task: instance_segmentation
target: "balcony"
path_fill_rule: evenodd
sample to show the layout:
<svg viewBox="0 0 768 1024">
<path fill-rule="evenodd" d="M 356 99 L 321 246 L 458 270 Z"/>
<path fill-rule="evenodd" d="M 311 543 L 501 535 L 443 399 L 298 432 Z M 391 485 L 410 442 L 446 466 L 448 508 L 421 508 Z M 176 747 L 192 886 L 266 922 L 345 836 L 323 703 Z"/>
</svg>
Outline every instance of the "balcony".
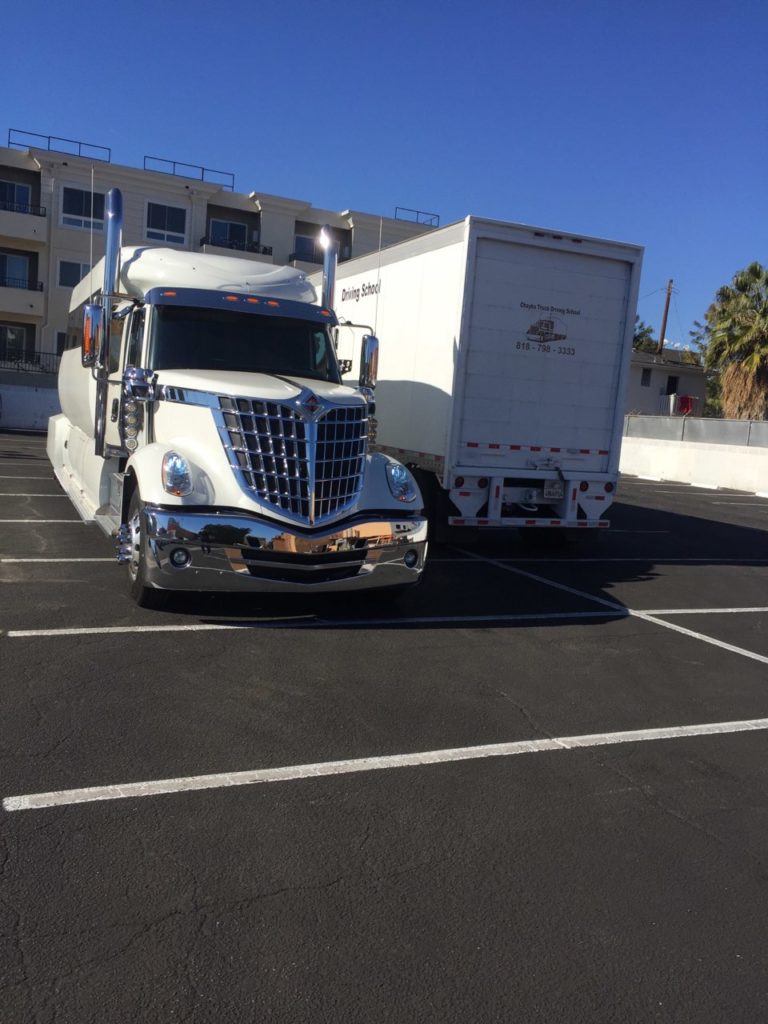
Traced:
<svg viewBox="0 0 768 1024">
<path fill-rule="evenodd" d="M 5 316 L 19 315 L 35 317 L 44 317 L 44 300 L 42 283 L 6 277 L 0 277 L 0 315 Z"/>
<path fill-rule="evenodd" d="M 54 353 L 45 353 L 35 352 L 26 356 L 21 355 L 17 358 L 0 358 L 0 370 L 24 373 L 47 374 L 57 374 L 61 356 Z"/>
<path fill-rule="evenodd" d="M 318 247 L 313 252 L 306 249 L 290 253 L 288 261 L 294 268 L 301 270 L 307 273 L 312 273 L 317 266 L 322 266 L 324 262 L 324 251 Z M 350 258 L 349 248 L 345 248 L 338 256 L 338 263 L 341 264 Z"/>
<path fill-rule="evenodd" d="M 47 239 L 46 207 L 0 202 L 0 236 L 15 240 L 19 240 L 44 246 Z"/>
<path fill-rule="evenodd" d="M 316 265 L 322 265 L 324 261 L 324 254 L 322 250 L 311 252 L 306 250 L 293 252 L 289 254 L 289 263 L 296 265 L 301 264 L 310 267 Z"/>
<path fill-rule="evenodd" d="M 256 243 L 247 243 L 225 240 L 220 238 L 215 240 L 212 236 L 206 235 L 200 239 L 200 247 L 202 252 L 217 255 L 226 255 L 246 258 L 258 262 L 273 263 L 273 251 L 271 246 L 266 246 Z"/>
</svg>

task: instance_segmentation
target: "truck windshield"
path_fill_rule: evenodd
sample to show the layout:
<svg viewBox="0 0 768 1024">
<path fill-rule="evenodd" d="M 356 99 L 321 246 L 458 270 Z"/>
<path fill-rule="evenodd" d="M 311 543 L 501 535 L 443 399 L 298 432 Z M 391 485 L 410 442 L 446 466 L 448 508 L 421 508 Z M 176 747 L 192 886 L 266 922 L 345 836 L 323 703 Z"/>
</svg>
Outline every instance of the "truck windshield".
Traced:
<svg viewBox="0 0 768 1024">
<path fill-rule="evenodd" d="M 326 325 L 306 320 L 182 306 L 159 305 L 154 307 L 150 337 L 149 366 L 153 370 L 174 369 L 197 369 L 268 373 L 309 378 L 341 383 L 333 345 Z"/>
</svg>

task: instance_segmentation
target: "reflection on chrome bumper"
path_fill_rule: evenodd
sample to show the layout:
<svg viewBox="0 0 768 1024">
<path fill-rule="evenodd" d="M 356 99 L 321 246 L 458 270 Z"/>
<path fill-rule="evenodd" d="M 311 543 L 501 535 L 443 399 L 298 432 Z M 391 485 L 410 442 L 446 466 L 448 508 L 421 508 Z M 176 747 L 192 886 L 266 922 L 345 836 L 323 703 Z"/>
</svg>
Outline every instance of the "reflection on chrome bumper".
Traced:
<svg viewBox="0 0 768 1024">
<path fill-rule="evenodd" d="M 407 585 L 418 582 L 424 567 L 427 545 L 427 520 L 421 517 L 399 519 L 360 517 L 337 529 L 310 532 L 265 522 L 254 516 L 173 510 L 149 505 L 145 507 L 143 535 L 150 586 L 173 590 L 274 592 L 343 591 Z"/>
</svg>

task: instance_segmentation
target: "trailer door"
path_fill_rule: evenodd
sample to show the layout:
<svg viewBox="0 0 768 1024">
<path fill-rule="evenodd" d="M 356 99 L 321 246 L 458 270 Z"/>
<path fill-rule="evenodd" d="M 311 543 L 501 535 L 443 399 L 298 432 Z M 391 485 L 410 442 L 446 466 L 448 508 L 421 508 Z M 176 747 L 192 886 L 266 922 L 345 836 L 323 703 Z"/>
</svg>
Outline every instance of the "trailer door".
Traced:
<svg viewBox="0 0 768 1024">
<path fill-rule="evenodd" d="M 623 402 L 626 324 L 632 264 L 611 253 L 586 252 L 574 242 L 533 245 L 499 237 L 477 237 L 474 252 L 471 301 L 465 325 L 463 392 L 459 427 L 453 434 L 456 464 L 490 467 L 503 461 L 506 466 L 531 467 L 531 452 L 556 452 L 562 464 L 577 463 L 581 468 L 599 472 L 607 470 L 617 419 L 617 402 Z"/>
</svg>

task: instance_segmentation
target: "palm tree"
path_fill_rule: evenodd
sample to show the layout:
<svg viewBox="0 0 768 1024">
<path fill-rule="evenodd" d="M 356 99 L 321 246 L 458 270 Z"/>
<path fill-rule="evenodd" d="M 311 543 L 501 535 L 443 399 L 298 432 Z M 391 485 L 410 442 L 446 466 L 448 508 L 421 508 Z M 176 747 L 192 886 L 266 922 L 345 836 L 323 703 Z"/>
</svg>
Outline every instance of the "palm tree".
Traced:
<svg viewBox="0 0 768 1024">
<path fill-rule="evenodd" d="M 707 342 L 706 365 L 708 369 L 719 371 L 723 414 L 726 418 L 747 419 L 768 419 L 768 270 L 756 261 L 735 275 L 730 285 L 719 288 L 714 301 L 705 314 Z"/>
</svg>

